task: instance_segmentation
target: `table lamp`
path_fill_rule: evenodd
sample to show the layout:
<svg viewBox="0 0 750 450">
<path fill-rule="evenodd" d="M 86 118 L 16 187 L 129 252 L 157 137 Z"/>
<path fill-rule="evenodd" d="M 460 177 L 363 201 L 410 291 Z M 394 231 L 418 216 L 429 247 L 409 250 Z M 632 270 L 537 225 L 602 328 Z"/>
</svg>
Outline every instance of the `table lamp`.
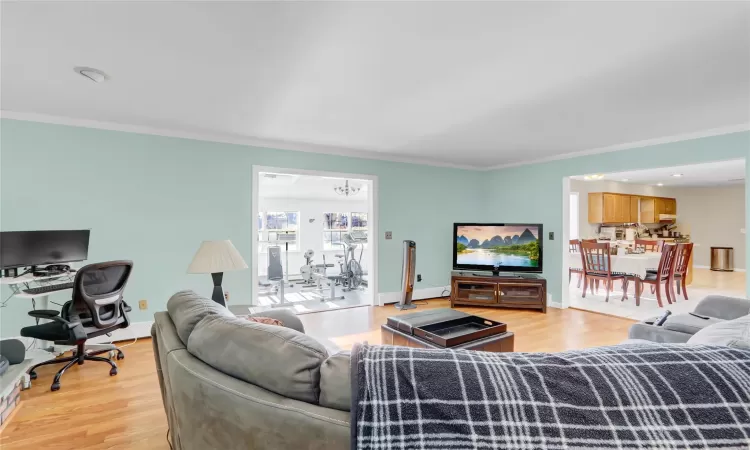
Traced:
<svg viewBox="0 0 750 450">
<path fill-rule="evenodd" d="M 221 284 L 224 272 L 239 270 L 249 268 L 230 240 L 217 240 L 215 241 L 203 241 L 188 268 L 187 272 L 192 274 L 199 273 L 210 273 L 212 277 L 214 286 L 211 299 L 223 306 L 226 306 Z"/>
</svg>

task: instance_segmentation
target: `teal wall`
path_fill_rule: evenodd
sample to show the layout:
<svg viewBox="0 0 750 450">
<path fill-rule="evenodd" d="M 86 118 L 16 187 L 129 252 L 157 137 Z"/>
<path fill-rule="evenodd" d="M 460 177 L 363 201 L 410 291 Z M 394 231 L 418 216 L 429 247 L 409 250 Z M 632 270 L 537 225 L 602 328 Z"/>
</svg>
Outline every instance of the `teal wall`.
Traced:
<svg viewBox="0 0 750 450">
<path fill-rule="evenodd" d="M 748 157 L 750 153 L 750 131 L 638 148 L 502 169 L 490 172 L 489 178 L 485 180 L 487 191 L 492 193 L 488 200 L 489 220 L 508 222 L 538 222 L 544 224 L 545 234 L 553 230 L 557 239 L 550 242 L 545 235 L 544 254 L 544 273 L 553 302 L 560 302 L 562 293 L 562 263 L 563 251 L 568 249 L 563 237 L 563 178 L 574 175 L 615 172 L 658 167 L 665 167 Z M 746 210 L 746 214 L 750 213 L 750 205 Z M 750 198 L 746 193 L 746 203 Z M 745 238 L 750 240 L 750 234 Z"/>
<path fill-rule="evenodd" d="M 379 292 L 399 291 L 402 239 L 418 241 L 418 272 L 423 275 L 425 286 L 448 284 L 452 259 L 451 234 L 454 221 L 540 222 L 558 238 L 552 242 L 545 236 L 544 272 L 554 303 L 561 300 L 563 243 L 562 230 L 563 204 L 561 196 L 564 176 L 670 166 L 747 157 L 750 150 L 750 131 L 484 172 L 480 172 L 244 146 L 2 119 L 0 123 L 0 230 L 92 228 L 89 260 L 132 259 L 136 265 L 126 295 L 134 305 L 138 299 L 149 299 L 149 311 L 133 310 L 132 321 L 150 321 L 153 312 L 164 309 L 167 298 L 178 289 L 190 288 L 209 296 L 210 277 L 184 273 L 202 239 L 231 239 L 249 264 L 252 253 L 251 213 L 252 165 L 370 174 L 379 176 Z M 30 324 L 28 300 L 10 299 L 0 311 L 0 336 L 15 336 L 21 327 Z M 247 302 L 252 291 L 250 270 L 225 274 L 224 286 L 237 304 Z M 384 231 L 393 231 L 393 240 L 383 240 Z M 10 292 L 3 287 L 0 301 L 6 301 Z M 61 303 L 66 299 L 58 294 L 50 299 Z"/>
<path fill-rule="evenodd" d="M 0 230 L 68 229 L 92 228 L 89 261 L 128 259 L 135 261 L 134 272 L 126 292 L 127 298 L 134 306 L 139 299 L 149 299 L 149 311 L 133 310 L 132 321 L 149 321 L 154 311 L 163 310 L 171 293 L 188 287 L 209 296 L 211 284 L 209 275 L 188 275 L 185 270 L 202 240 L 230 238 L 249 264 L 252 256 L 251 209 L 252 165 L 296 168 L 377 175 L 379 179 L 379 292 L 398 292 L 401 273 L 401 240 L 412 239 L 419 243 L 417 271 L 423 275 L 425 286 L 449 284 L 452 255 L 451 237 L 453 221 L 481 221 L 484 217 L 482 190 L 476 179 L 484 174 L 470 171 L 200 141 L 3 119 L 0 123 Z M 29 301 L 13 298 L 0 311 L 1 336 L 17 336 L 19 328 L 33 323 L 26 313 L 31 307 Z M 237 304 L 249 302 L 252 286 L 250 270 L 225 274 L 224 286 Z M 66 299 L 58 293 L 49 300 L 61 303 Z M 383 231 L 393 231 L 393 240 L 384 240 Z M 10 292 L 4 287 L 1 301 L 6 300 Z"/>
</svg>

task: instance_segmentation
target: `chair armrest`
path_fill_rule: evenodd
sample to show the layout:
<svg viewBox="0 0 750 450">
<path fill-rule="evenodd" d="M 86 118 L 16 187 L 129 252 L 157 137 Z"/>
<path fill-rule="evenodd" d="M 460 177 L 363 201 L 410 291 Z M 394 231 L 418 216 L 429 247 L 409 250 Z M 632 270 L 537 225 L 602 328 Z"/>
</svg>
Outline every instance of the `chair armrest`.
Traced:
<svg viewBox="0 0 750 450">
<path fill-rule="evenodd" d="M 51 319 L 59 315 L 59 311 L 53 310 L 32 310 L 34 311 L 29 311 L 28 314 L 32 317 L 43 319 Z"/>
</svg>

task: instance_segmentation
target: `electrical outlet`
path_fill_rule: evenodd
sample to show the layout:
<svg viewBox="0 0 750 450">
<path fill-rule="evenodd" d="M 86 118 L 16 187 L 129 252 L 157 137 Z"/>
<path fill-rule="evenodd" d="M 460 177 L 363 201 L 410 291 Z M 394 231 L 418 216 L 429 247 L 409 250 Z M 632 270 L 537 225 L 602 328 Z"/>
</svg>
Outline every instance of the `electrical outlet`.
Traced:
<svg viewBox="0 0 750 450">
<path fill-rule="evenodd" d="M 229 291 L 225 291 L 224 294 L 225 302 L 228 302 L 230 298 L 230 294 Z"/>
<path fill-rule="evenodd" d="M 138 304 L 139 304 L 139 308 L 140 310 L 144 310 L 148 309 L 148 301 L 144 299 L 142 300 L 140 300 Z"/>
<path fill-rule="evenodd" d="M 549 240 L 554 240 L 554 232 L 549 232 Z"/>
<path fill-rule="evenodd" d="M 392 232 L 390 231 L 386 231 L 385 234 L 385 239 L 387 240 L 391 240 L 392 238 Z"/>
<path fill-rule="evenodd" d="M 418 274 L 417 277 L 417 282 L 421 282 L 422 281 L 422 277 L 421 274 Z"/>
</svg>

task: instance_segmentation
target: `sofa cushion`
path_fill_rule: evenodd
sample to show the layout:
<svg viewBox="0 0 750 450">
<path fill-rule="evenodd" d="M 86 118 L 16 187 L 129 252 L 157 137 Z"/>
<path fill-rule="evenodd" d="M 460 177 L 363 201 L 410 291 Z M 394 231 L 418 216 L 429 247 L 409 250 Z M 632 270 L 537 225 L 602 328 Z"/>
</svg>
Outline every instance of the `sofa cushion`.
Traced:
<svg viewBox="0 0 750 450">
<path fill-rule="evenodd" d="M 688 344 L 722 345 L 732 347 L 750 349 L 750 314 L 739 318 L 714 324 L 699 331 L 688 340 Z"/>
<path fill-rule="evenodd" d="M 190 335 L 198 322 L 200 322 L 205 316 L 216 315 L 230 317 L 235 316 L 226 308 L 213 301 L 203 297 L 191 290 L 185 290 L 175 293 L 169 300 L 167 304 L 167 310 L 175 326 L 177 334 L 183 342 L 187 345 Z"/>
<path fill-rule="evenodd" d="M 326 407 L 332 408 L 345 411 L 349 411 L 351 406 L 351 383 L 350 379 L 351 375 L 350 362 L 351 356 L 349 351 L 334 354 L 325 360 L 321 366 L 320 381 L 320 405 Z"/>
<path fill-rule="evenodd" d="M 216 369 L 231 376 L 287 397 L 311 403 L 318 403 L 320 384 L 320 366 L 328 356 L 324 347 L 314 339 L 293 329 L 251 322 L 241 318 L 216 315 L 209 315 L 198 323 L 189 338 L 187 348 L 190 353 Z"/>
<path fill-rule="evenodd" d="M 723 320 L 710 317 L 703 318 L 690 314 L 677 314 L 669 317 L 663 325 L 663 329 L 690 334 L 694 334 L 702 329 L 706 327 L 722 321 Z"/>
</svg>

